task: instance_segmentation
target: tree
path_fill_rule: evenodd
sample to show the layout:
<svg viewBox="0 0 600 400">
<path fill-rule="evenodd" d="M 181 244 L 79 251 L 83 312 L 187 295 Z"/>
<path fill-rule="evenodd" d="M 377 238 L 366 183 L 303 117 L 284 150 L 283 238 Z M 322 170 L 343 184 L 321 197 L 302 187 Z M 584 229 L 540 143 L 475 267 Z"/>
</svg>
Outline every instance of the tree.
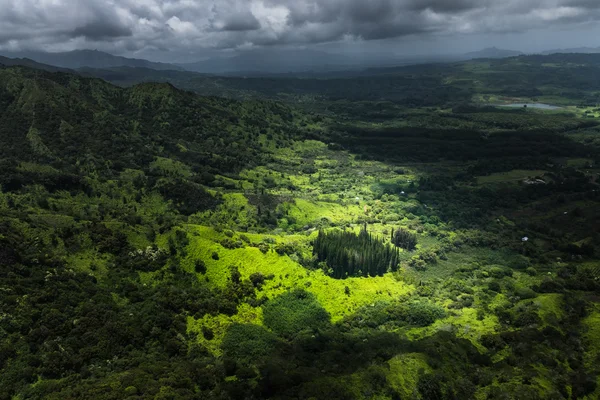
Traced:
<svg viewBox="0 0 600 400">
<path fill-rule="evenodd" d="M 393 233 L 392 242 L 395 246 L 411 251 L 416 248 L 417 240 L 417 235 L 412 233 L 407 230 L 403 228 L 399 228 Z"/>
</svg>

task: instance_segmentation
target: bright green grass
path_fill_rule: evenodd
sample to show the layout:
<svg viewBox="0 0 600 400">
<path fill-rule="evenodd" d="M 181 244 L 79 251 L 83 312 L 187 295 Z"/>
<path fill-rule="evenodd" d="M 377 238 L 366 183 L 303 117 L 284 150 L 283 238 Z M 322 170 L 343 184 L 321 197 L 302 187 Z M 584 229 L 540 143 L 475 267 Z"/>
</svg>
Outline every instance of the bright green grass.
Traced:
<svg viewBox="0 0 600 400">
<path fill-rule="evenodd" d="M 482 320 L 477 320 L 477 310 L 474 308 L 465 308 L 458 310 L 456 316 L 450 315 L 443 319 L 438 320 L 428 327 L 421 327 L 411 328 L 407 330 L 407 337 L 412 340 L 416 340 L 433 335 L 438 331 L 443 330 L 448 330 L 456 332 L 456 336 L 467 339 L 482 353 L 486 351 L 485 347 L 481 345 L 480 340 L 483 335 L 498 333 L 500 326 L 498 319 L 495 315 L 486 314 Z"/>
<path fill-rule="evenodd" d="M 158 172 L 163 175 L 168 176 L 176 176 L 189 177 L 193 174 L 189 166 L 181 162 L 174 160 L 170 158 L 156 157 L 155 161 L 150 164 L 151 169 Z"/>
<path fill-rule="evenodd" d="M 477 177 L 477 183 L 480 184 L 506 183 L 507 182 L 517 182 L 530 177 L 540 176 L 547 172 L 546 171 L 540 170 L 513 170 L 506 172 L 496 173 L 486 176 L 481 176 Z"/>
<path fill-rule="evenodd" d="M 562 294 L 554 293 L 547 294 L 541 294 L 532 301 L 539 307 L 538 314 L 543 322 L 543 327 L 550 325 L 557 327 L 559 320 L 563 318 L 564 314 L 563 304 L 564 302 Z"/>
<path fill-rule="evenodd" d="M 216 356 L 222 356 L 221 343 L 228 329 L 233 323 L 252 324 L 262 325 L 262 308 L 254 308 L 243 302 L 238 308 L 236 314 L 232 316 L 221 314 L 214 316 L 206 314 L 203 318 L 197 320 L 190 316 L 187 317 L 187 328 L 188 332 L 193 332 L 197 334 L 197 339 L 200 344 L 207 348 L 210 353 Z M 211 340 L 207 340 L 202 333 L 202 327 L 208 328 L 213 331 L 214 336 Z"/>
<path fill-rule="evenodd" d="M 319 302 L 331 316 L 333 324 L 364 306 L 382 300 L 391 300 L 410 293 L 414 290 L 414 286 L 395 280 L 391 274 L 387 274 L 382 277 L 366 278 L 350 278 L 343 280 L 333 279 L 320 270 L 310 271 L 301 266 L 286 255 L 282 256 L 271 250 L 264 255 L 258 248 L 250 247 L 235 249 L 225 249 L 218 242 L 225 236 L 208 227 L 188 225 L 187 229 L 191 233 L 187 256 L 182 262 L 182 266 L 190 272 L 194 271 L 194 261 L 200 259 L 206 263 L 207 271 L 205 276 L 199 275 L 199 279 L 208 279 L 210 284 L 221 288 L 227 286 L 230 276 L 229 265 L 237 266 L 243 279 L 248 279 L 251 274 L 259 272 L 266 276 L 273 274 L 275 279 L 266 281 L 262 289 L 256 295 L 272 298 L 294 288 L 301 288 L 314 294 Z M 208 325 L 231 323 L 238 318 L 239 314 L 231 318 L 223 316 L 204 316 L 203 323 Z M 279 241 L 307 241 L 307 236 L 298 236 L 277 237 Z M 270 235 L 246 234 L 252 242 L 260 238 L 275 237 Z M 213 251 L 219 255 L 218 261 L 212 258 Z M 216 333 L 214 343 L 219 342 L 219 337 Z M 261 319 L 255 319 L 249 322 L 256 323 Z M 348 287 L 350 294 L 346 295 L 346 287 Z"/>
<path fill-rule="evenodd" d="M 70 253 L 66 259 L 67 265 L 77 271 L 87 273 L 93 275 L 98 278 L 103 276 L 107 273 L 108 269 L 107 265 L 111 258 L 111 256 L 106 254 L 102 254 L 92 249 L 90 249 L 76 253 Z"/>
<path fill-rule="evenodd" d="M 302 226 L 325 219 L 332 223 L 337 224 L 355 221 L 358 216 L 365 213 L 359 206 L 354 204 L 354 205 L 343 206 L 335 203 L 330 203 L 315 201 L 311 201 L 304 199 L 296 199 L 294 204 L 290 205 L 289 210 L 289 215 L 295 219 L 298 226 Z"/>
<path fill-rule="evenodd" d="M 249 204 L 248 199 L 241 193 L 227 193 L 222 196 L 223 202 L 217 206 L 214 210 L 210 210 L 198 213 L 194 215 L 190 218 L 190 222 L 197 224 L 201 224 L 215 226 L 225 226 L 229 227 L 244 226 L 249 226 L 253 223 L 253 219 L 257 212 L 255 207 Z"/>
<path fill-rule="evenodd" d="M 191 235 L 187 258 L 181 262 L 186 270 L 193 271 L 193 260 L 200 259 L 205 261 L 207 269 L 206 276 L 211 284 L 220 287 L 226 286 L 230 277 L 229 266 L 234 265 L 238 267 L 243 279 L 247 279 L 252 273 L 259 272 L 266 276 L 272 274 L 276 277 L 272 280 L 267 281 L 259 295 L 265 295 L 271 298 L 293 288 L 303 288 L 315 295 L 323 307 L 331 314 L 333 323 L 361 307 L 379 300 L 396 298 L 413 290 L 412 286 L 396 281 L 390 273 L 382 277 L 366 278 L 350 278 L 343 280 L 337 280 L 328 276 L 321 270 L 309 271 L 285 255 L 281 256 L 272 250 L 264 254 L 258 248 L 250 247 L 228 250 L 213 241 L 221 236 L 210 228 L 194 226 L 200 236 Z M 213 260 L 212 252 L 217 252 L 220 260 Z M 350 297 L 345 294 L 346 285 L 350 290 Z M 254 239 L 259 235 L 250 235 Z"/>
<path fill-rule="evenodd" d="M 585 359 L 586 365 L 592 367 L 595 360 L 600 353 L 600 306 L 595 304 L 589 315 L 584 319 L 582 324 L 585 328 L 584 338 L 587 351 L 586 350 Z"/>
<path fill-rule="evenodd" d="M 419 353 L 408 353 L 395 356 L 387 362 L 390 371 L 387 375 L 387 379 L 391 387 L 397 391 L 402 399 L 409 399 L 414 397 L 418 391 L 417 386 L 420 374 L 432 372 L 426 361 L 426 355 Z"/>
<path fill-rule="evenodd" d="M 128 241 L 130 245 L 137 249 L 144 249 L 149 246 L 153 244 L 146 236 L 145 232 L 141 231 L 141 229 L 134 227 L 128 225 L 120 222 L 105 222 L 104 225 L 108 228 L 115 232 L 119 231 L 124 233 L 127 237 Z"/>
</svg>

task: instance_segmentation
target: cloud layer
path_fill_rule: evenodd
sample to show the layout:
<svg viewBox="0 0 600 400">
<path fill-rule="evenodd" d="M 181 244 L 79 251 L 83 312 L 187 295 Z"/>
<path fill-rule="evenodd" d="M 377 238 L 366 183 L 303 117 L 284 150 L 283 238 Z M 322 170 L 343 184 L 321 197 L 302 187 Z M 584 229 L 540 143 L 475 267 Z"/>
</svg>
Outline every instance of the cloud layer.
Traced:
<svg viewBox="0 0 600 400">
<path fill-rule="evenodd" d="M 86 47 L 110 48 L 117 52 L 151 51 L 196 52 L 202 49 L 229 49 L 276 45 L 303 45 L 344 40 L 364 41 L 405 37 L 514 32 L 525 32 L 532 29 L 583 24 L 600 21 L 600 1 L 595 0 L 306 0 L 0 0 L 0 49 L 11 50 L 39 48 L 58 50 Z"/>
</svg>

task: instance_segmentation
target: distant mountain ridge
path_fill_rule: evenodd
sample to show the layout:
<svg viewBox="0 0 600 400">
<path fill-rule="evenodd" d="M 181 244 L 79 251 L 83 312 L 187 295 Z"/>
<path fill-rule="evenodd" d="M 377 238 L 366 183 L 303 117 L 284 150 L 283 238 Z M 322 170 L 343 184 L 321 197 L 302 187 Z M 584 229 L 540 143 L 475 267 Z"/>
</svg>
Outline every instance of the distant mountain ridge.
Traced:
<svg viewBox="0 0 600 400">
<path fill-rule="evenodd" d="M 365 60 L 357 60 L 353 57 L 346 55 L 341 55 L 315 50 L 264 50 L 260 49 L 240 52 L 235 55 L 227 57 L 217 57 L 191 63 L 177 64 L 187 70 L 194 72 L 223 74 L 241 72 L 259 72 L 277 73 L 300 72 L 312 70 L 342 69 L 346 67 L 359 65 Z"/>
<path fill-rule="evenodd" d="M 503 58 L 519 56 L 525 54 L 521 52 L 513 50 L 501 49 L 494 47 L 489 47 L 491 48 L 486 48 L 482 50 L 471 52 L 466 53 L 465 56 L 472 59 L 479 58 Z"/>
<path fill-rule="evenodd" d="M 26 51 L 13 53 L 5 52 L 2 56 L 13 58 L 25 58 L 40 63 L 67 69 L 77 69 L 87 67 L 100 69 L 104 68 L 123 67 L 129 67 L 148 68 L 158 70 L 184 70 L 181 67 L 171 64 L 147 61 L 149 60 L 122 57 L 96 50 L 75 50 L 68 52 L 59 52 L 55 53 L 35 51 Z"/>
<path fill-rule="evenodd" d="M 555 54 L 571 54 L 575 53 L 588 54 L 593 54 L 600 53 L 600 47 L 579 47 L 577 48 L 555 49 L 545 51 L 540 54 L 546 55 Z"/>
<path fill-rule="evenodd" d="M 62 68 L 50 65 L 39 63 L 30 59 L 26 58 L 11 58 L 0 56 L 0 65 L 9 66 L 22 66 L 42 70 L 50 72 L 69 72 L 73 73 L 76 72 L 66 68 Z"/>
</svg>

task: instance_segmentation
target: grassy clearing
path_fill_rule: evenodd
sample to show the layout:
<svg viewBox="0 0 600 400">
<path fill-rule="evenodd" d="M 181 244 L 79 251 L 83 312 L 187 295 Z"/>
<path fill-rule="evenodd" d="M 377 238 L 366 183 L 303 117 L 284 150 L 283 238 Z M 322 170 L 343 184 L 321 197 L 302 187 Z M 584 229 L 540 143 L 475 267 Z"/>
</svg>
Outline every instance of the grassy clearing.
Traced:
<svg viewBox="0 0 600 400">
<path fill-rule="evenodd" d="M 563 294 L 551 293 L 549 294 L 542 294 L 538 296 L 533 300 L 535 304 L 539 306 L 538 314 L 543 321 L 544 327 L 549 325 L 558 326 L 558 321 L 564 317 L 564 305 Z"/>
<path fill-rule="evenodd" d="M 296 199 L 294 203 L 289 208 L 289 215 L 295 219 L 298 226 L 307 225 L 325 219 L 334 224 L 349 223 L 355 222 L 357 217 L 365 212 L 357 205 L 352 205 L 344 206 L 334 203 L 329 203 L 318 201 L 312 201 L 304 199 Z"/>
<path fill-rule="evenodd" d="M 400 398 L 413 398 L 417 391 L 417 387 L 419 376 L 423 373 L 432 372 L 426 361 L 426 355 L 419 353 L 408 353 L 395 356 L 386 363 L 389 367 L 387 378 L 390 386 L 400 394 Z"/>
<path fill-rule="evenodd" d="M 217 243 L 227 236 L 207 227 L 190 225 L 186 227 L 191 234 L 186 258 L 182 260 L 182 266 L 188 271 L 194 271 L 194 260 L 202 260 L 206 263 L 207 271 L 205 275 L 198 274 L 198 279 L 205 279 L 216 287 L 223 288 L 228 284 L 230 277 L 229 266 L 234 265 L 238 267 L 242 279 L 248 279 L 251 274 L 259 272 L 266 276 L 273 275 L 273 279 L 267 280 L 261 290 L 257 291 L 257 296 L 271 298 L 295 288 L 303 289 L 314 294 L 319 302 L 331 316 L 331 321 L 334 323 L 355 312 L 360 308 L 378 301 L 396 299 L 413 291 L 414 286 L 395 280 L 391 274 L 372 278 L 350 278 L 343 280 L 333 279 L 320 270 L 309 271 L 286 255 L 280 255 L 273 250 L 263 253 L 257 248 L 253 247 L 227 249 Z M 208 326 L 215 331 L 215 337 L 208 347 L 217 354 L 218 344 L 227 327 L 234 322 L 245 321 L 251 323 L 260 323 L 260 309 L 242 308 L 233 317 L 208 315 L 198 321 L 189 318 L 188 323 L 192 331 L 202 324 Z M 304 243 L 310 239 L 306 236 L 294 235 L 280 237 L 272 235 L 248 234 L 246 236 L 253 242 L 264 239 L 270 239 L 274 241 Z M 214 259 L 213 253 L 218 254 L 218 259 Z"/>
<path fill-rule="evenodd" d="M 198 342 L 205 347 L 213 355 L 218 356 L 222 355 L 221 343 L 229 327 L 234 323 L 251 324 L 262 325 L 262 308 L 254 308 L 245 303 L 239 306 L 235 315 L 231 316 L 220 314 L 214 316 L 207 314 L 202 318 L 197 320 L 190 316 L 187 317 L 187 330 L 196 334 Z M 203 334 L 203 327 L 210 329 L 215 336 L 209 340 Z"/>
<path fill-rule="evenodd" d="M 428 327 L 423 327 L 411 328 L 406 331 L 407 337 L 412 340 L 416 340 L 433 335 L 437 332 L 442 330 L 454 332 L 457 337 L 468 339 L 481 353 L 487 351 L 485 347 L 481 345 L 480 340 L 483 335 L 497 333 L 500 328 L 500 323 L 495 315 L 486 314 L 482 319 L 477 319 L 477 310 L 474 308 L 464 308 L 454 312 L 456 315 L 450 315 L 443 319 L 438 320 Z"/>
<path fill-rule="evenodd" d="M 226 249 L 216 242 L 222 235 L 209 228 L 195 226 L 190 229 L 194 229 L 200 236 L 191 235 L 187 258 L 181 261 L 187 271 L 193 271 L 193 262 L 198 259 L 205 261 L 207 269 L 206 275 L 200 279 L 208 278 L 210 284 L 222 288 L 226 286 L 230 278 L 229 265 L 238 266 L 242 279 L 248 279 L 251 274 L 259 272 L 266 276 L 273 274 L 273 279 L 267 281 L 258 295 L 271 298 L 293 288 L 302 288 L 314 294 L 325 309 L 331 314 L 332 322 L 336 322 L 363 306 L 381 300 L 388 300 L 412 292 L 413 287 L 394 279 L 391 274 L 372 278 L 350 278 L 343 280 L 333 279 L 320 270 L 309 271 L 286 255 L 281 255 L 271 250 L 264 254 L 258 248 L 248 247 L 233 249 Z M 284 240 L 308 240 L 307 237 L 297 236 L 290 238 Z M 275 236 L 249 235 L 252 240 L 260 237 L 265 238 Z M 218 261 L 212 258 L 213 251 L 219 255 Z M 350 295 L 345 294 L 346 285 L 350 291 Z"/>
</svg>

